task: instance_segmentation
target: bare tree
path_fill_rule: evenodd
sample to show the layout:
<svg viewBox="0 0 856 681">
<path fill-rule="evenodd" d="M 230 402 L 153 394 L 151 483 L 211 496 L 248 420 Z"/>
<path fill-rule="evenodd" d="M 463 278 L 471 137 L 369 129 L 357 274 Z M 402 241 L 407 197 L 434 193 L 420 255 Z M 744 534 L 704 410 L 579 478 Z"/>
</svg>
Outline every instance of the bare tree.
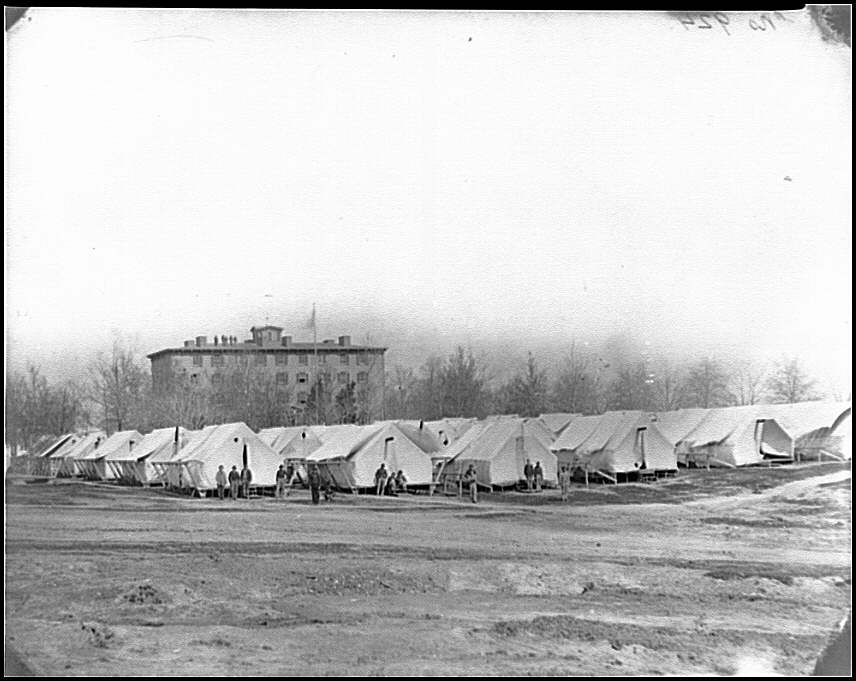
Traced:
<svg viewBox="0 0 856 681">
<path fill-rule="evenodd" d="M 508 413 L 516 413 L 522 416 L 536 416 L 546 411 L 549 386 L 546 371 L 539 368 L 536 361 L 531 353 L 529 353 L 526 366 L 513 377 L 502 389 L 502 403 L 501 411 Z"/>
<path fill-rule="evenodd" d="M 151 381 L 146 365 L 134 347 L 117 338 L 108 354 L 100 351 L 90 366 L 89 398 L 98 406 L 103 417 L 103 428 L 109 432 L 142 427 L 145 416 L 144 406 Z"/>
<path fill-rule="evenodd" d="M 592 414 L 601 412 L 606 406 L 602 404 L 603 390 L 601 376 L 602 362 L 591 354 L 580 349 L 574 341 L 553 384 L 552 395 L 552 408 L 561 412 Z"/>
<path fill-rule="evenodd" d="M 440 371 L 440 385 L 442 390 L 443 402 L 442 413 L 438 416 L 484 416 L 488 398 L 486 370 L 484 363 L 477 360 L 473 355 L 471 350 L 465 351 L 462 346 L 458 346 L 453 354 L 449 356 Z"/>
<path fill-rule="evenodd" d="M 815 390 L 816 381 L 809 377 L 797 358 L 784 358 L 777 363 L 766 384 L 771 400 L 775 403 L 793 403 L 821 399 Z"/>
<path fill-rule="evenodd" d="M 639 361 L 625 366 L 620 369 L 616 378 L 610 386 L 608 401 L 608 408 L 614 410 L 643 410 L 650 411 L 654 409 L 653 382 L 651 375 L 643 361 Z"/>
<path fill-rule="evenodd" d="M 148 407 L 149 419 L 152 428 L 161 428 L 177 425 L 181 425 L 192 430 L 200 429 L 212 421 L 210 404 L 211 396 L 210 391 L 189 382 L 185 376 L 172 381 L 168 389 L 155 396 L 150 396 Z"/>
<path fill-rule="evenodd" d="M 421 415 L 416 404 L 418 382 L 412 369 L 399 366 L 396 366 L 391 375 L 387 375 L 386 384 L 385 401 L 384 410 L 387 417 L 394 419 L 419 418 Z"/>
<path fill-rule="evenodd" d="M 749 360 L 744 360 L 736 363 L 730 375 L 730 388 L 735 401 L 739 406 L 759 404 L 764 398 L 764 388 L 766 369 L 764 365 L 754 363 Z"/>
<path fill-rule="evenodd" d="M 659 410 L 667 411 L 681 408 L 686 403 L 686 387 L 684 369 L 664 359 L 657 362 L 652 372 L 654 406 Z"/>
<path fill-rule="evenodd" d="M 416 388 L 415 403 L 421 418 L 431 420 L 439 418 L 443 415 L 444 395 L 443 380 L 444 364 L 442 358 L 435 356 L 430 356 L 420 369 L 420 374 Z"/>
<path fill-rule="evenodd" d="M 709 357 L 700 360 L 690 366 L 686 382 L 686 390 L 688 406 L 707 408 L 726 406 L 730 401 L 728 386 L 729 379 L 728 375 L 719 363 L 714 359 Z"/>
</svg>

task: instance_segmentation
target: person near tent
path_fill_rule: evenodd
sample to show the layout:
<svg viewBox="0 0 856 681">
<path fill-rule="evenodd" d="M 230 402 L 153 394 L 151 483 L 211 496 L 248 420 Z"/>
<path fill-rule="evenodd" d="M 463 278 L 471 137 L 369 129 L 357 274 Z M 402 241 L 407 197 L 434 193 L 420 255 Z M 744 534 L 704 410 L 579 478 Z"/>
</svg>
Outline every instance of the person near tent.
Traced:
<svg viewBox="0 0 856 681">
<path fill-rule="evenodd" d="M 225 493 L 225 489 L 227 482 L 227 476 L 224 469 L 224 465 L 220 465 L 216 474 L 215 479 L 217 486 L 217 491 L 219 499 L 223 501 Z"/>
<path fill-rule="evenodd" d="M 569 468 L 566 466 L 562 466 L 558 476 L 558 480 L 561 491 L 561 498 L 564 503 L 568 500 L 569 491 L 571 479 L 571 474 Z"/>
<path fill-rule="evenodd" d="M 286 475 L 287 485 L 285 489 L 285 495 L 288 496 L 291 490 L 294 480 L 296 476 L 296 472 L 295 467 L 292 461 L 287 461 L 285 471 L 286 469 Z"/>
<path fill-rule="evenodd" d="M 407 493 L 406 487 L 407 483 L 407 479 L 402 469 L 398 471 L 395 477 L 396 487 L 398 491 Z"/>
<path fill-rule="evenodd" d="M 240 477 L 242 485 L 243 494 L 244 498 L 249 499 L 249 494 L 250 484 L 252 480 L 252 473 L 247 464 L 246 463 L 241 471 Z"/>
<path fill-rule="evenodd" d="M 308 481 L 311 493 L 312 503 L 317 505 L 320 501 L 320 488 L 322 482 L 320 472 L 316 464 L 312 464 L 308 472 Z"/>
<path fill-rule="evenodd" d="M 228 479 L 230 486 L 230 490 L 231 498 L 234 500 L 238 499 L 239 485 L 241 478 L 240 474 L 237 469 L 237 465 L 233 465 L 232 469 L 228 475 Z"/>
<path fill-rule="evenodd" d="M 286 491 L 286 485 L 288 481 L 288 475 L 284 465 L 280 464 L 280 465 L 276 473 L 276 498 L 284 498 Z"/>
<path fill-rule="evenodd" d="M 477 482 L 477 473 L 473 463 L 471 463 L 464 475 L 463 482 L 468 485 L 471 501 L 476 504 L 478 499 Z"/>
<path fill-rule="evenodd" d="M 535 466 L 533 470 L 533 474 L 535 486 L 535 490 L 539 492 L 541 491 L 543 482 L 543 469 L 541 465 L 540 461 L 537 461 Z"/>
<path fill-rule="evenodd" d="M 375 474 L 376 494 L 379 496 L 383 494 L 385 488 L 388 475 L 385 465 L 385 463 L 381 463 Z"/>
<path fill-rule="evenodd" d="M 387 479 L 385 490 L 385 495 L 390 496 L 397 496 L 396 478 L 394 474 L 390 474 Z"/>
<path fill-rule="evenodd" d="M 527 486 L 527 491 L 532 491 L 533 487 L 534 469 L 529 459 L 527 459 L 524 468 L 524 476 L 526 480 Z"/>
</svg>

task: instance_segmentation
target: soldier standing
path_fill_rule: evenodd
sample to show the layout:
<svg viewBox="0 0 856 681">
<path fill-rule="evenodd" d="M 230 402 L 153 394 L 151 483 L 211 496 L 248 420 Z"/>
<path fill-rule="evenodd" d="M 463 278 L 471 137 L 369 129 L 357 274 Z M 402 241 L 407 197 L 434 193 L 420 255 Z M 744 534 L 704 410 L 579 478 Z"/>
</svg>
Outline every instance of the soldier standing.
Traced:
<svg viewBox="0 0 856 681">
<path fill-rule="evenodd" d="M 233 465 L 232 469 L 228 475 L 228 479 L 230 486 L 230 492 L 232 500 L 236 500 L 238 496 L 239 484 L 241 477 L 236 465 Z"/>
<path fill-rule="evenodd" d="M 537 461 L 533 473 L 535 484 L 535 489 L 540 492 L 542 488 L 543 478 L 543 469 L 541 465 L 540 461 Z"/>
<path fill-rule="evenodd" d="M 312 464 L 308 473 L 308 481 L 311 493 L 312 501 L 313 504 L 319 504 L 320 499 L 321 476 L 316 463 Z"/>
<path fill-rule="evenodd" d="M 558 477 L 561 491 L 561 497 L 563 502 L 566 502 L 568 499 L 571 476 L 570 472 L 567 466 L 562 466 Z"/>
<path fill-rule="evenodd" d="M 224 499 L 225 488 L 227 483 L 227 476 L 224 469 L 224 465 L 220 465 L 217 472 L 215 477 L 217 486 L 218 496 L 220 500 Z"/>
<path fill-rule="evenodd" d="M 383 462 L 375 473 L 376 493 L 378 496 L 383 495 L 388 473 Z"/>
<path fill-rule="evenodd" d="M 469 487 L 470 497 L 472 502 L 477 504 L 477 473 L 473 463 L 472 462 L 464 475 L 463 482 L 468 485 Z"/>
<path fill-rule="evenodd" d="M 533 491 L 533 482 L 534 470 L 530 460 L 528 458 L 524 467 L 524 476 L 526 480 L 527 484 L 527 491 Z"/>
<path fill-rule="evenodd" d="M 276 497 L 280 499 L 284 497 L 286 488 L 287 478 L 287 472 L 284 465 L 281 464 L 276 473 Z"/>
<path fill-rule="evenodd" d="M 251 471 L 246 463 L 241 472 L 240 477 L 243 489 L 243 494 L 244 498 L 249 498 L 249 492 L 250 484 L 252 480 L 252 475 Z"/>
</svg>

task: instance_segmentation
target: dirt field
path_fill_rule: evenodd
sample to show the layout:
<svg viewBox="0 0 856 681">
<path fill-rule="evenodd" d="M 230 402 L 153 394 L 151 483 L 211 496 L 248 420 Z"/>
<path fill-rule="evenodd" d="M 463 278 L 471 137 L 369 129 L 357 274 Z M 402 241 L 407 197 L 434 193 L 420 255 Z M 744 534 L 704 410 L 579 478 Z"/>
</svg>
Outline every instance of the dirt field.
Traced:
<svg viewBox="0 0 856 681">
<path fill-rule="evenodd" d="M 851 608 L 851 485 L 849 465 L 827 464 L 770 469 L 682 472 L 678 479 L 651 484 L 574 489 L 571 502 L 562 505 L 556 493 L 487 495 L 477 507 L 453 498 L 338 496 L 333 503 L 312 506 L 303 490 L 284 503 L 268 498 L 235 502 L 177 497 L 164 492 L 69 482 L 32 484 L 10 479 L 6 486 L 6 645 L 36 674 L 92 675 L 555 674 L 810 674 L 834 627 Z"/>
</svg>

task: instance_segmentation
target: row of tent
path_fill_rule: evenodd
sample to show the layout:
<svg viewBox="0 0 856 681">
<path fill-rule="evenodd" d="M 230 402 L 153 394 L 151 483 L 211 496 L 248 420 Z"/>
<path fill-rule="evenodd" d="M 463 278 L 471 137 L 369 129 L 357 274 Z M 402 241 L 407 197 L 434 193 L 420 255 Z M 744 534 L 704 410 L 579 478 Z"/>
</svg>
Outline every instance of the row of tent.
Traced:
<svg viewBox="0 0 856 681">
<path fill-rule="evenodd" d="M 601 415 L 543 414 L 539 417 L 496 416 L 481 420 L 448 418 L 435 421 L 384 421 L 365 426 L 349 425 L 278 427 L 254 432 L 244 423 L 213 425 L 194 431 L 178 427 L 159 429 L 145 435 L 138 432 L 67 434 L 51 443 L 36 459 L 36 475 L 76 477 L 142 485 L 158 484 L 204 492 L 216 488 L 215 476 L 219 466 L 252 469 L 254 486 L 273 487 L 278 467 L 286 461 L 294 461 L 302 474 L 309 465 L 317 465 L 325 481 L 338 488 L 354 490 L 375 487 L 375 472 L 382 462 L 390 472 L 403 471 L 410 485 L 425 486 L 459 478 L 473 464 L 480 483 L 494 487 L 516 486 L 521 480 L 526 462 L 541 463 L 545 484 L 555 484 L 560 465 L 613 480 L 644 471 L 654 473 L 675 471 L 680 466 L 741 466 L 773 461 L 849 459 L 852 451 L 850 403 L 809 402 L 797 404 L 683 410 L 654 413 L 636 411 L 608 412 Z"/>
</svg>

